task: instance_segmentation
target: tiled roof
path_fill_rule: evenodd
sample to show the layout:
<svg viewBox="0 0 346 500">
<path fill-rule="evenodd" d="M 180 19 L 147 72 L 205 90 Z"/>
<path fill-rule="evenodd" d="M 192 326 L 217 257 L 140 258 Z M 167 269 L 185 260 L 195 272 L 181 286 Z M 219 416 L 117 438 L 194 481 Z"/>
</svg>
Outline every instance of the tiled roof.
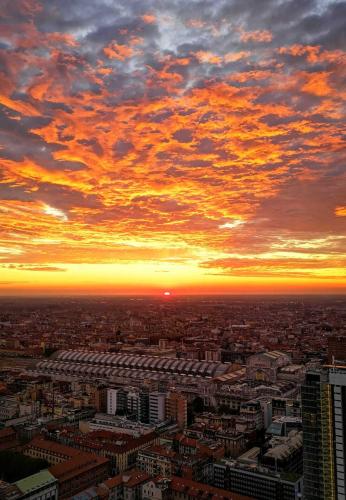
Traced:
<svg viewBox="0 0 346 500">
<path fill-rule="evenodd" d="M 146 473 L 140 470 L 136 469 L 131 469 L 133 470 L 127 472 L 123 474 L 120 474 L 108 480 L 103 483 L 110 489 L 114 488 L 121 485 L 131 488 L 141 484 L 142 483 L 150 480 L 150 476 Z"/>
<path fill-rule="evenodd" d="M 12 436 L 14 437 L 16 436 L 16 432 L 15 431 L 12 427 L 7 427 L 9 428 L 4 428 L 0 430 L 0 440 L 4 438 Z"/>
<path fill-rule="evenodd" d="M 245 496 L 232 492 L 221 489 L 202 483 L 197 482 L 192 480 L 174 476 L 173 475 L 170 486 L 173 491 L 180 492 L 186 492 L 190 497 L 192 496 L 202 498 L 206 498 L 214 500 L 255 500 L 251 497 Z"/>
<path fill-rule="evenodd" d="M 79 452 L 79 455 L 67 461 L 53 466 L 49 468 L 50 473 L 61 482 L 66 481 L 70 479 L 83 473 L 93 469 L 103 464 L 107 464 L 109 461 L 108 459 L 91 454 L 87 453 L 83 453 Z"/>
<path fill-rule="evenodd" d="M 40 437 L 36 437 L 23 448 L 26 449 L 35 448 L 39 448 L 47 452 L 59 454 L 68 457 L 73 457 L 80 454 L 80 451 L 68 446 L 66 446 L 56 442 L 44 439 Z"/>
</svg>

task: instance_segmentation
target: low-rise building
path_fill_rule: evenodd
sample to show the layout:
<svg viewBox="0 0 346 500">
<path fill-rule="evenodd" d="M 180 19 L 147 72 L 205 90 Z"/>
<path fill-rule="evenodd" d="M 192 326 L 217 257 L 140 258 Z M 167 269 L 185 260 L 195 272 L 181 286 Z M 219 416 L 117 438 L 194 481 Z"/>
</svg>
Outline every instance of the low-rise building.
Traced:
<svg viewBox="0 0 346 500">
<path fill-rule="evenodd" d="M 257 400 L 250 401 L 241 404 L 240 411 L 240 415 L 249 425 L 249 426 L 259 430 L 263 428 L 264 424 L 263 418 L 263 414 L 260 402 Z"/>
<path fill-rule="evenodd" d="M 58 480 L 58 491 L 59 499 L 69 498 L 79 492 L 89 487 L 102 482 L 108 477 L 108 459 L 87 453 L 80 453 L 80 454 L 62 463 L 57 464 L 49 468 L 49 472 Z"/>
<path fill-rule="evenodd" d="M 108 497 L 109 500 L 142 500 L 142 486 L 150 480 L 150 476 L 141 470 L 133 469 L 132 470 L 114 477 L 103 482 L 100 487 Z"/>
<path fill-rule="evenodd" d="M 56 442 L 47 440 L 40 437 L 36 437 L 23 448 L 23 454 L 28 456 L 32 458 L 36 458 L 46 460 L 49 464 L 54 465 L 59 464 L 76 456 L 80 454 L 80 451 L 68 446 L 66 446 Z"/>
<path fill-rule="evenodd" d="M 263 467 L 257 467 L 253 465 L 240 464 L 239 462 L 224 460 L 213 465 L 214 477 L 213 484 L 217 487 L 236 492 L 240 494 L 247 495 L 258 500 L 298 500 L 302 498 L 303 487 L 302 476 L 295 473 L 275 473 Z"/>
<path fill-rule="evenodd" d="M 228 430 L 222 431 L 222 430 L 215 433 L 215 438 L 221 443 L 225 450 L 225 455 L 233 458 L 237 458 L 246 448 L 248 440 L 244 433 L 234 430 L 226 431 Z"/>
<path fill-rule="evenodd" d="M 37 473 L 26 477 L 14 483 L 20 492 L 20 498 L 30 500 L 58 500 L 58 482 L 56 478 L 47 470 L 43 470 Z"/>
<path fill-rule="evenodd" d="M 155 433 L 150 433 L 138 436 L 137 437 L 122 433 L 116 433 L 108 431 L 96 431 L 86 434 L 76 434 L 72 431 L 65 430 L 60 435 L 59 439 L 65 444 L 82 451 L 99 455 L 109 459 L 109 471 L 111 475 L 118 474 L 134 466 L 136 462 L 138 452 L 143 449 L 158 443 L 160 437 Z"/>
<path fill-rule="evenodd" d="M 138 454 L 138 459 L 137 461 L 139 469 L 146 472 L 149 476 L 155 476 L 159 475 L 165 477 L 171 477 L 174 473 L 174 465 L 173 460 L 176 456 L 176 452 L 165 447 L 161 446 L 154 446 L 140 451 Z"/>
<path fill-rule="evenodd" d="M 232 492 L 223 490 L 203 483 L 180 477 L 175 476 L 170 479 L 158 477 L 144 483 L 142 487 L 142 500 L 153 500 L 196 500 L 196 498 L 219 500 L 253 500 L 253 497 L 245 496 Z"/>
</svg>

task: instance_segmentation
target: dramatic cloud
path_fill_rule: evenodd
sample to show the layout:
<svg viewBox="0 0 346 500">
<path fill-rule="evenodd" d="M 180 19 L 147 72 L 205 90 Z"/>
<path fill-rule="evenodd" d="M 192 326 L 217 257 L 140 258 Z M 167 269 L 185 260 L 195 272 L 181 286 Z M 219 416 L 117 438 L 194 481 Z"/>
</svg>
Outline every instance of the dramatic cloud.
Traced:
<svg viewBox="0 0 346 500">
<path fill-rule="evenodd" d="M 198 286 L 203 291 L 204 281 L 225 292 L 234 278 L 275 278 L 284 283 L 287 278 L 346 286 L 346 208 L 345 125 L 346 1 L 294 0 L 167 1 L 51 0 L 3 0 L 0 23 L 0 260 L 6 283 L 18 282 L 18 272 L 40 271 L 47 283 L 53 283 L 52 276 L 68 276 L 77 265 L 81 287 L 88 265 L 122 265 L 125 273 L 138 273 L 138 266 L 160 265 L 156 285 L 161 283 L 160 272 L 177 277 L 176 265 L 184 275 L 184 285 Z"/>
</svg>

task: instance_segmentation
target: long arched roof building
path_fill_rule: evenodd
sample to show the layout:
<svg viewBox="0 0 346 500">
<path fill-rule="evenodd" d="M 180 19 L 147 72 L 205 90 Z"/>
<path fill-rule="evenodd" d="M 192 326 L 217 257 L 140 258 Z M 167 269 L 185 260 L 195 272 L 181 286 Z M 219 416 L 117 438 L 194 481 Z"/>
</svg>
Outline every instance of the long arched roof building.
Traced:
<svg viewBox="0 0 346 500">
<path fill-rule="evenodd" d="M 50 375 L 92 378 L 101 378 L 124 377 L 137 378 L 142 376 L 146 377 L 150 373 L 153 378 L 165 378 L 171 376 L 185 376 L 203 378 L 212 378 L 220 376 L 230 371 L 230 365 L 218 362 L 180 359 L 155 356 L 120 354 L 104 353 L 87 351 L 69 350 L 59 351 L 51 359 L 39 362 L 36 366 L 35 371 L 43 374 Z"/>
</svg>

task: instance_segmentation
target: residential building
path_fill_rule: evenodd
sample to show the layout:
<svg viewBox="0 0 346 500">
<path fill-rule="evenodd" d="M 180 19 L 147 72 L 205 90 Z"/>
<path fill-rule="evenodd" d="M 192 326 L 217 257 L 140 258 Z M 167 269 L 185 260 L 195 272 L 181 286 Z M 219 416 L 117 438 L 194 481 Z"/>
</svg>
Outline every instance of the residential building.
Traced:
<svg viewBox="0 0 346 500">
<path fill-rule="evenodd" d="M 118 409 L 119 409 L 118 400 L 119 389 L 107 389 L 107 414 L 111 415 L 115 415 L 116 414 Z"/>
<path fill-rule="evenodd" d="M 187 400 L 185 396 L 177 392 L 171 392 L 167 395 L 165 404 L 166 406 L 165 410 L 166 412 L 166 419 L 177 423 L 178 427 L 181 429 L 187 428 Z"/>
<path fill-rule="evenodd" d="M 161 422 L 165 420 L 165 407 L 166 393 L 161 393 L 157 391 L 149 393 L 149 424 L 155 424 Z"/>
<path fill-rule="evenodd" d="M 258 430 L 262 429 L 264 425 L 262 408 L 260 403 L 257 399 L 253 401 L 249 401 L 241 404 L 240 409 L 240 415 L 249 425 L 249 426 L 254 428 Z"/>
<path fill-rule="evenodd" d="M 100 487 L 108 496 L 108 500 L 142 500 L 142 486 L 150 480 L 150 476 L 141 470 L 133 469 L 122 474 L 116 476 L 103 482 Z"/>
<path fill-rule="evenodd" d="M 73 431 L 69 433 L 66 431 L 60 435 L 59 439 L 70 446 L 85 452 L 92 453 L 102 456 L 109 459 L 109 471 L 111 475 L 118 474 L 134 466 L 136 462 L 138 451 L 158 443 L 159 438 L 156 433 L 150 433 L 137 436 L 134 436 L 123 433 L 118 433 L 107 431 L 95 431 L 85 434 L 79 435 L 75 435 Z"/>
<path fill-rule="evenodd" d="M 169 479 L 161 477 L 155 478 L 143 483 L 142 488 L 142 500 L 153 500 L 196 500 L 196 498 L 219 500 L 253 500 L 252 497 L 242 495 L 232 492 L 220 489 L 216 487 L 182 477 L 173 476 L 173 477 Z"/>
</svg>

